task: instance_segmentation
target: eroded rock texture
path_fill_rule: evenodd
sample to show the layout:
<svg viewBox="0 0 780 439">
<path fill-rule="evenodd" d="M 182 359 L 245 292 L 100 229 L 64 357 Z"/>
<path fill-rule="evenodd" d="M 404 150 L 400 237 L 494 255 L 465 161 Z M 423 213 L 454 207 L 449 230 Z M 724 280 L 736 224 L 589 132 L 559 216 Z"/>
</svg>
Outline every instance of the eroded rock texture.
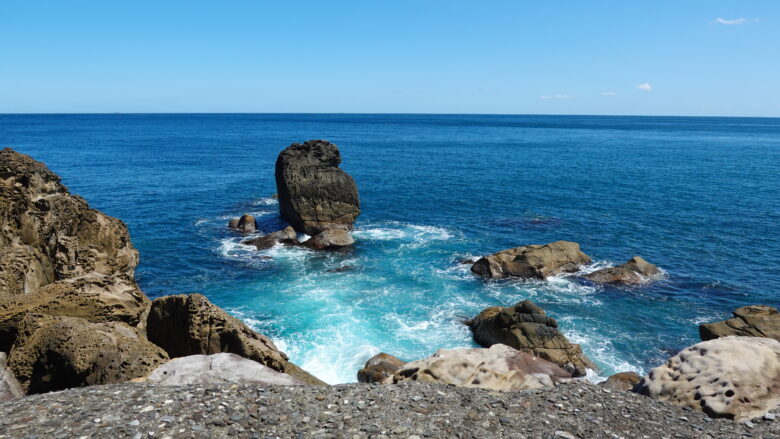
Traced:
<svg viewBox="0 0 780 439">
<path fill-rule="evenodd" d="M 220 353 L 208 355 L 193 355 L 174 359 L 153 370 L 149 375 L 140 381 L 144 381 L 164 385 L 216 384 L 223 383 L 248 384 L 264 386 L 271 385 L 300 385 L 304 383 L 288 375 L 274 370 L 256 362 L 231 353 Z"/>
<path fill-rule="evenodd" d="M 314 236 L 328 229 L 338 229 L 351 230 L 354 222 L 360 212 L 360 207 L 357 186 L 352 177 L 338 167 L 341 162 L 340 152 L 335 144 L 322 140 L 311 140 L 302 144 L 294 143 L 280 153 L 276 161 L 275 174 L 281 215 L 298 231 Z"/>
<path fill-rule="evenodd" d="M 494 390 L 518 390 L 535 389 L 547 386 L 569 379 L 571 375 L 550 362 L 498 343 L 489 348 L 440 349 L 430 357 L 405 364 L 384 382 L 395 384 L 406 381 L 451 384 L 462 387 L 476 387 Z"/>
<path fill-rule="evenodd" d="M 774 339 L 780 341 L 780 314 L 776 308 L 763 305 L 752 305 L 750 306 L 740 307 L 733 312 L 734 317 L 725 321 L 703 324 L 699 326 L 701 340 L 705 341 L 735 335 L 742 336 L 765 337 Z"/>
<path fill-rule="evenodd" d="M 578 243 L 566 241 L 558 241 L 543 245 L 530 245 L 504 250 L 479 259 L 471 266 L 471 271 L 478 275 L 489 278 L 496 278 L 513 277 L 543 279 L 549 276 L 577 271 L 580 266 L 591 262 L 591 258 L 582 252 Z"/>
<path fill-rule="evenodd" d="M 654 369 L 638 384 L 637 391 L 642 394 L 678 405 L 700 410 L 712 417 L 732 418 L 739 421 L 761 416 L 780 405 L 780 341 L 766 338 L 732 336 L 698 343 L 685 349 L 668 360 L 665 364 Z"/>
<path fill-rule="evenodd" d="M 324 383 L 288 361 L 288 357 L 276 347 L 270 339 L 253 331 L 239 320 L 231 316 L 199 294 L 165 296 L 154 300 L 148 317 L 146 330 L 149 340 L 160 346 L 173 358 L 202 354 L 231 353 L 256 361 L 276 371 L 286 373 L 306 383 L 315 384 Z"/>
<path fill-rule="evenodd" d="M 592 362 L 586 358 L 579 345 L 571 343 L 558 329 L 557 322 L 552 318 L 547 316 L 544 310 L 530 301 L 526 300 L 510 307 L 491 307 L 487 308 L 474 318 L 466 322 L 472 331 L 476 342 L 483 346 L 488 347 L 498 344 L 503 344 L 549 361 L 556 364 L 574 376 L 584 376 L 587 368 L 595 368 Z"/>
</svg>

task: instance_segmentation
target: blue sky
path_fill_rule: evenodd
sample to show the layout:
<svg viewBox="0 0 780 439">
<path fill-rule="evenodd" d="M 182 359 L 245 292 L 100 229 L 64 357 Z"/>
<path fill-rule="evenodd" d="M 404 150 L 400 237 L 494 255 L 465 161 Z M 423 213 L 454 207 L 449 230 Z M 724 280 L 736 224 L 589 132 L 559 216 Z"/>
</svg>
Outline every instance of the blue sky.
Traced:
<svg viewBox="0 0 780 439">
<path fill-rule="evenodd" d="M 0 3 L 0 112 L 327 112 L 698 115 L 780 116 L 780 1 L 535 1 L 333 1 L 325 2 L 279 1 L 60 1 L 10 0 Z"/>
</svg>

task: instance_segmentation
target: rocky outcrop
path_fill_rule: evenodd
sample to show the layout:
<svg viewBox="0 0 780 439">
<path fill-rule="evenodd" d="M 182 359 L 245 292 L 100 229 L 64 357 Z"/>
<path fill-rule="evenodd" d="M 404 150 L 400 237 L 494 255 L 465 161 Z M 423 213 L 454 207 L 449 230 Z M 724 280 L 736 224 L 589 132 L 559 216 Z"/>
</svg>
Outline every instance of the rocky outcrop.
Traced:
<svg viewBox="0 0 780 439">
<path fill-rule="evenodd" d="M 630 391 L 641 381 L 641 377 L 636 373 L 631 371 L 614 374 L 608 377 L 608 379 L 600 384 L 605 387 L 623 391 Z"/>
<path fill-rule="evenodd" d="M 698 343 L 687 348 L 668 360 L 665 364 L 654 369 L 637 385 L 637 391 L 642 394 L 678 405 L 700 410 L 712 417 L 730 418 L 739 421 L 761 416 L 780 405 L 780 341 L 766 338 L 732 336 Z"/>
<path fill-rule="evenodd" d="M 279 243 L 289 245 L 297 245 L 299 244 L 295 230 L 290 225 L 282 230 L 276 231 L 254 239 L 243 241 L 242 244 L 249 245 L 254 245 L 259 250 L 264 250 L 270 248 Z"/>
<path fill-rule="evenodd" d="M 348 247 L 354 244 L 354 240 L 348 231 L 339 229 L 330 229 L 322 232 L 305 241 L 300 245 L 315 250 L 331 250 L 341 248 Z"/>
<path fill-rule="evenodd" d="M 147 377 L 134 381 L 139 382 L 149 382 L 162 385 L 216 384 L 223 383 L 246 384 L 265 386 L 270 385 L 302 385 L 303 383 L 286 374 L 278 372 L 270 368 L 232 353 L 220 353 L 208 355 L 195 355 L 177 358 L 170 361 L 155 369 Z"/>
<path fill-rule="evenodd" d="M 28 314 L 19 324 L 19 332 L 9 355 L 9 366 L 25 391 L 29 393 L 39 393 L 89 385 L 115 383 L 147 375 L 151 371 L 168 360 L 167 354 L 161 349 L 140 336 L 135 329 L 122 322 L 93 323 L 78 317 L 57 317 L 40 314 Z"/>
<path fill-rule="evenodd" d="M 161 347 L 173 358 L 202 354 L 231 353 L 253 360 L 276 371 L 286 373 L 306 383 L 313 384 L 324 384 L 323 382 L 288 361 L 288 357 L 276 347 L 270 339 L 253 331 L 243 323 L 207 300 L 202 294 L 164 296 L 153 301 L 148 317 L 146 330 L 149 340 Z"/>
<path fill-rule="evenodd" d="M 734 317 L 723 321 L 699 325 L 700 338 L 704 341 L 735 335 L 740 336 L 766 337 L 780 341 L 780 314 L 776 308 L 763 305 L 752 305 L 750 306 L 740 307 L 733 312 Z"/>
<path fill-rule="evenodd" d="M 584 277 L 593 282 L 605 284 L 641 284 L 659 278 L 662 274 L 656 265 L 651 264 L 639 256 L 634 256 L 627 262 L 619 266 L 606 268 L 595 271 Z"/>
<path fill-rule="evenodd" d="M 583 354 L 580 346 L 569 342 L 567 338 L 558 330 L 557 322 L 552 318 L 547 316 L 544 310 L 530 301 L 526 300 L 510 307 L 502 307 L 498 306 L 487 308 L 474 318 L 466 322 L 472 331 L 476 342 L 483 346 L 488 347 L 498 344 L 503 344 L 549 361 L 561 367 L 574 376 L 584 376 L 587 368 L 595 368 L 592 362 Z"/>
<path fill-rule="evenodd" d="M 24 393 L 19 383 L 16 379 L 13 373 L 7 366 L 7 356 L 5 352 L 0 352 L 0 403 L 1 403 L 24 396 Z"/>
<path fill-rule="evenodd" d="M 360 369 L 357 374 L 358 382 L 367 383 L 381 383 L 396 372 L 401 367 L 407 363 L 391 355 L 384 353 L 380 353 L 370 358 L 365 364 L 364 368 Z"/>
<path fill-rule="evenodd" d="M 79 196 L 70 194 L 57 176 L 42 164 L 27 156 L 6 148 L 0 152 L 0 350 L 9 348 L 16 336 L 17 326 L 24 315 L 32 312 L 83 317 L 93 321 L 119 320 L 133 325 L 138 323 L 149 301 L 136 286 L 133 276 L 139 257 L 131 242 L 126 226 L 119 220 L 105 215 L 93 209 Z"/>
<path fill-rule="evenodd" d="M 275 176 L 279 199 L 280 213 L 296 230 L 314 236 L 326 230 L 333 229 L 351 230 L 353 224 L 360 212 L 360 206 L 357 187 L 352 177 L 338 167 L 341 162 L 340 152 L 335 144 L 322 140 L 311 140 L 302 144 L 294 143 L 280 153 L 276 161 Z"/>
<path fill-rule="evenodd" d="M 591 258 L 580 250 L 579 244 L 567 241 L 558 241 L 544 245 L 529 245 L 501 251 L 479 259 L 471 266 L 471 271 L 478 275 L 489 278 L 496 278 L 513 277 L 543 279 L 549 276 L 577 271 L 580 266 L 591 262 Z"/>
<path fill-rule="evenodd" d="M 254 216 L 248 214 L 244 214 L 239 218 L 234 218 L 228 221 L 228 227 L 234 229 L 235 229 L 243 233 L 253 233 L 257 230 L 256 225 L 256 221 Z"/>
<path fill-rule="evenodd" d="M 487 349 L 483 348 L 440 349 L 430 357 L 405 364 L 384 382 L 395 384 L 406 381 L 451 384 L 462 387 L 476 387 L 494 390 L 520 390 L 535 389 L 547 386 L 569 379 L 571 375 L 550 362 L 544 360 L 501 344 L 497 344 Z"/>
</svg>

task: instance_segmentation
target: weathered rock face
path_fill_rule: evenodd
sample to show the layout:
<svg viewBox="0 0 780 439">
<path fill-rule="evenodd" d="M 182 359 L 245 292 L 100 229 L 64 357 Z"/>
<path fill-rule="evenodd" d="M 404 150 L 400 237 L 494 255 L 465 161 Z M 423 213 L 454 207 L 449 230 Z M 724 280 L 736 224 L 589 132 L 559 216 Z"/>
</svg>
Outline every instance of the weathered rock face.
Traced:
<svg viewBox="0 0 780 439">
<path fill-rule="evenodd" d="M 471 271 L 478 275 L 489 278 L 495 278 L 514 277 L 543 279 L 549 276 L 570 272 L 576 272 L 581 265 L 590 263 L 592 259 L 581 251 L 578 243 L 566 241 L 559 241 L 544 245 L 529 245 L 501 251 L 481 258 L 471 267 Z"/>
<path fill-rule="evenodd" d="M 281 230 L 253 239 L 242 242 L 243 244 L 256 246 L 257 250 L 264 250 L 272 247 L 278 243 L 290 245 L 297 245 L 299 244 L 295 230 L 290 226 L 289 226 Z"/>
<path fill-rule="evenodd" d="M 213 304 L 200 294 L 163 296 L 153 301 L 148 317 L 146 330 L 148 339 L 164 349 L 173 358 L 203 354 L 232 353 L 255 361 L 279 372 L 286 373 L 306 383 L 313 384 L 324 384 L 323 382 L 288 361 L 288 357 L 277 349 L 270 339 L 253 331 L 240 321 Z"/>
<path fill-rule="evenodd" d="M 776 308 L 763 305 L 753 305 L 739 308 L 733 312 L 734 318 L 719 322 L 704 324 L 700 325 L 699 329 L 701 339 L 705 341 L 733 335 L 743 336 L 764 337 L 771 338 L 780 341 L 780 314 Z"/>
<path fill-rule="evenodd" d="M 0 352 L 0 403 L 4 402 L 24 396 L 24 393 L 20 385 L 16 379 L 12 371 L 7 366 L 7 356 L 5 352 Z"/>
<path fill-rule="evenodd" d="M 360 206 L 357 187 L 352 177 L 338 167 L 341 162 L 340 152 L 334 144 L 321 140 L 311 140 L 302 144 L 294 143 L 280 153 L 276 162 L 275 174 L 281 215 L 297 230 L 313 236 L 330 229 L 338 229 L 351 230 L 354 222 L 360 212 Z"/>
<path fill-rule="evenodd" d="M 637 391 L 642 394 L 678 405 L 700 410 L 712 417 L 724 417 L 740 421 L 760 416 L 780 406 L 780 341 L 766 338 L 733 336 L 702 342 L 687 348 L 668 360 L 665 364 L 652 370 L 637 386 Z"/>
<path fill-rule="evenodd" d="M 359 370 L 357 374 L 358 382 L 369 383 L 381 383 L 396 372 L 401 367 L 407 363 L 391 355 L 384 353 L 380 353 L 370 358 L 365 364 L 363 369 Z"/>
<path fill-rule="evenodd" d="M 243 214 L 239 219 L 235 227 L 239 230 L 244 233 L 252 233 L 256 231 L 256 224 L 254 216 L 246 214 Z"/>
<path fill-rule="evenodd" d="M 607 284 L 636 284 L 645 283 L 659 277 L 661 273 L 657 266 L 649 263 L 639 256 L 634 256 L 627 263 L 614 267 L 606 268 L 595 271 L 584 277 L 593 282 Z"/>
<path fill-rule="evenodd" d="M 0 349 L 8 349 L 14 339 L 18 322 L 27 312 L 42 312 L 57 315 L 77 315 L 96 321 L 118 320 L 136 325 L 149 301 L 136 286 L 133 277 L 139 256 L 131 243 L 126 226 L 120 221 L 90 208 L 81 197 L 70 194 L 58 177 L 42 164 L 29 157 L 6 148 L 0 152 L 0 323 Z"/>
<path fill-rule="evenodd" d="M 281 373 L 253 361 L 231 353 L 220 353 L 209 355 L 195 355 L 177 358 L 170 361 L 155 369 L 144 379 L 135 381 L 145 381 L 163 385 L 215 384 L 220 383 L 227 383 L 261 385 L 302 385 L 303 383 L 287 374 Z"/>
<path fill-rule="evenodd" d="M 630 372 L 623 372 L 612 375 L 604 382 L 600 383 L 602 386 L 623 391 L 630 391 L 641 381 L 641 377 L 637 373 L 629 371 Z"/>
<path fill-rule="evenodd" d="M 350 246 L 354 244 L 354 240 L 348 231 L 337 229 L 330 229 L 322 232 L 303 242 L 302 245 L 310 249 L 319 250 L 336 249 Z"/>
<path fill-rule="evenodd" d="M 493 307 L 487 308 L 474 318 L 466 322 L 472 331 L 476 342 L 483 346 L 488 347 L 498 344 L 503 344 L 549 361 L 556 364 L 574 376 L 584 376 L 587 368 L 595 368 L 592 362 L 583 354 L 580 346 L 569 342 L 567 338 L 557 329 L 558 325 L 554 319 L 547 316 L 543 309 L 527 300 L 510 307 Z"/>
<path fill-rule="evenodd" d="M 169 359 L 163 350 L 139 336 L 135 329 L 121 322 L 93 323 L 78 317 L 56 317 L 39 314 L 28 314 L 19 324 L 19 332 L 9 356 L 9 366 L 19 381 L 23 389 L 29 393 L 39 393 L 89 385 L 115 383 L 147 375 L 151 371 Z"/>
<path fill-rule="evenodd" d="M 498 344 L 487 349 L 483 348 L 440 349 L 431 357 L 405 364 L 384 382 L 394 384 L 405 381 L 428 382 L 454 385 L 464 387 L 476 387 L 494 390 L 519 390 L 534 389 L 552 385 L 570 378 L 569 374 L 552 363 L 506 346 Z"/>
</svg>

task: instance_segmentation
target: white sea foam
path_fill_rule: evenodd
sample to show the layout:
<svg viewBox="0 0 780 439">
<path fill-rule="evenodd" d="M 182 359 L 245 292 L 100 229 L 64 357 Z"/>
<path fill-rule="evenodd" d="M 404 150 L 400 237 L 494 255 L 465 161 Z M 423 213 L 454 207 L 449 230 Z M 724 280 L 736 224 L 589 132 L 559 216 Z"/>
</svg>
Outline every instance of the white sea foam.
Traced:
<svg viewBox="0 0 780 439">
<path fill-rule="evenodd" d="M 272 197 L 266 197 L 254 201 L 250 203 L 251 205 L 256 206 L 264 206 L 277 205 L 279 200 Z"/>
</svg>

